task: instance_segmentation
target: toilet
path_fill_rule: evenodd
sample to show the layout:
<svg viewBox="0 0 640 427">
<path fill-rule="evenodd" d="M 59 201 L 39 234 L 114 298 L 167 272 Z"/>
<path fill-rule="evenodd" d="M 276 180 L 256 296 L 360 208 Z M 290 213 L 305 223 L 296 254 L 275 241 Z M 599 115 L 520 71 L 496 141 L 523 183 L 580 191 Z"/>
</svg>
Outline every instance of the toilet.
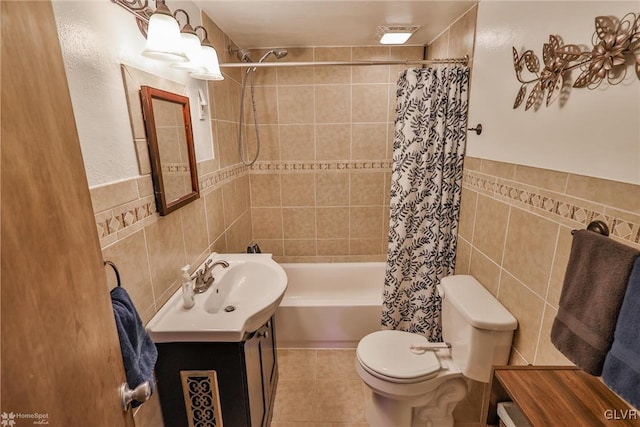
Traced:
<svg viewBox="0 0 640 427">
<path fill-rule="evenodd" d="M 373 393 L 367 405 L 366 418 L 371 427 L 449 427 L 455 425 L 452 413 L 456 404 L 466 396 L 468 379 L 489 383 L 492 365 L 507 365 L 514 331 L 518 321 L 471 275 L 455 275 L 442 278 L 438 290 L 442 299 L 442 332 L 445 343 L 431 343 L 422 335 L 403 331 L 385 330 L 374 332 L 366 336 L 359 342 L 356 352 L 356 371 Z"/>
</svg>

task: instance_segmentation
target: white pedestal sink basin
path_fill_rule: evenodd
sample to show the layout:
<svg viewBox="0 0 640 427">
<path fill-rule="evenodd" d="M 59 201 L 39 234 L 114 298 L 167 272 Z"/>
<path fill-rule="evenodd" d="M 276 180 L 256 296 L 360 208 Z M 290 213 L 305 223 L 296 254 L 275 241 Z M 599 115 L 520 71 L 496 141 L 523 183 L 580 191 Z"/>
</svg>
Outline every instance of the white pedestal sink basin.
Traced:
<svg viewBox="0 0 640 427">
<path fill-rule="evenodd" d="M 285 272 L 272 258 L 270 254 L 222 254 L 212 253 L 206 260 L 229 262 L 229 267 L 225 268 L 218 266 L 213 269 L 214 282 L 206 292 L 195 295 L 195 306 L 190 309 L 183 309 L 182 289 L 178 290 L 156 314 L 148 324 L 146 329 L 155 343 L 176 342 L 238 342 L 243 340 L 247 334 L 255 331 L 272 316 L 282 299 L 287 286 L 287 277 Z"/>
</svg>

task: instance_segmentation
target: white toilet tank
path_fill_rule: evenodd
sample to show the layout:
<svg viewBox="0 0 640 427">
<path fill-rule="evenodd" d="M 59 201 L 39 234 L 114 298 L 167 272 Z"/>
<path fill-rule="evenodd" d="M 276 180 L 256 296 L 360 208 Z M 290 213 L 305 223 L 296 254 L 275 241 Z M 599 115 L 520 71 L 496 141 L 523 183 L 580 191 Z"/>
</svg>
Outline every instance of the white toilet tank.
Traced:
<svg viewBox="0 0 640 427">
<path fill-rule="evenodd" d="M 517 326 L 517 321 L 510 312 L 495 299 L 472 275 L 453 275 L 441 279 L 440 290 L 443 295 L 442 330 L 444 341 L 451 344 L 451 353 L 454 362 L 466 377 L 485 383 L 489 382 L 492 365 L 507 365 L 514 331 Z"/>
</svg>

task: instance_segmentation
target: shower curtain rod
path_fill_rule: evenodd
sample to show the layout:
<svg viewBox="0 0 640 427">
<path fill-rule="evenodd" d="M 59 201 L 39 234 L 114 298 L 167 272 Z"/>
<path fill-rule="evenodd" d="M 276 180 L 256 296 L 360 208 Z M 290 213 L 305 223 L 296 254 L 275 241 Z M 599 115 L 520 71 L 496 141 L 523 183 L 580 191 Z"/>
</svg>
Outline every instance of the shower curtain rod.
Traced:
<svg viewBox="0 0 640 427">
<path fill-rule="evenodd" d="M 234 68 L 255 67 L 261 68 L 264 67 L 293 67 L 316 66 L 363 66 L 386 65 L 417 65 L 440 64 L 459 64 L 468 65 L 469 57 L 467 54 L 464 58 L 450 58 L 426 60 L 382 60 L 360 61 L 330 61 L 316 62 L 312 61 L 304 62 L 272 62 L 250 63 L 221 63 L 220 67 Z"/>
</svg>

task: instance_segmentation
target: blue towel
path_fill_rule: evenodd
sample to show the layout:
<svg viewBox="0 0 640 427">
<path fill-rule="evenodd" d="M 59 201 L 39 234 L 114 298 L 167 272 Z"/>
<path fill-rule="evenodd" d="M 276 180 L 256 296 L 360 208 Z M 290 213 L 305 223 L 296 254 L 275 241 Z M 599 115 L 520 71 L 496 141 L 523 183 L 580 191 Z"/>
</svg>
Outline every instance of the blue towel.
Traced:
<svg viewBox="0 0 640 427">
<path fill-rule="evenodd" d="M 629 281 L 615 329 L 613 346 L 606 356 L 603 371 L 603 379 L 604 383 L 635 407 L 640 410 L 640 257 L 635 262 Z"/>
<path fill-rule="evenodd" d="M 153 374 L 158 355 L 156 347 L 147 333 L 137 312 L 126 290 L 121 287 L 116 287 L 111 292 L 111 298 L 121 349 L 128 386 L 132 389 L 148 380 L 153 393 L 154 387 L 154 379 Z M 143 402 L 132 401 L 132 407 L 137 407 Z"/>
</svg>

